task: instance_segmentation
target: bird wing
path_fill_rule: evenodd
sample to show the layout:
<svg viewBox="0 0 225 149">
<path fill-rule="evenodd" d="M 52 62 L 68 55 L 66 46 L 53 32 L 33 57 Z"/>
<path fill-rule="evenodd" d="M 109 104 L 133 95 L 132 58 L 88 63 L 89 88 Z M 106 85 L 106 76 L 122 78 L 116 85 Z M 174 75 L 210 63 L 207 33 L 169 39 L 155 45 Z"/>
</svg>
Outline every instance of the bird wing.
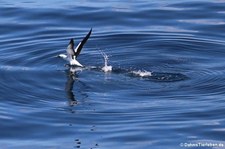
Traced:
<svg viewBox="0 0 225 149">
<path fill-rule="evenodd" d="M 74 45 L 74 41 L 72 37 L 71 39 L 68 46 L 66 52 L 67 50 L 67 54 L 69 58 L 69 59 L 73 59 L 74 55 L 75 57 Z"/>
<path fill-rule="evenodd" d="M 86 36 L 78 45 L 74 51 L 75 53 L 76 58 L 80 53 L 84 45 L 90 36 L 92 31 L 92 27 L 89 32 Z"/>
</svg>

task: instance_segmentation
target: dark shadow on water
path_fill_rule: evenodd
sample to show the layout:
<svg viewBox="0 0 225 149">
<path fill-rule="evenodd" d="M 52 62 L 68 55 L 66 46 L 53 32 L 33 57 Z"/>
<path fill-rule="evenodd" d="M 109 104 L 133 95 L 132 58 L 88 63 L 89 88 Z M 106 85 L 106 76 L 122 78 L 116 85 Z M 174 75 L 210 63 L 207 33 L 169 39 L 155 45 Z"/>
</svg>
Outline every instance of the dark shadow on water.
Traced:
<svg viewBox="0 0 225 149">
<path fill-rule="evenodd" d="M 143 72 L 147 72 L 151 74 L 152 75 L 148 75 L 142 76 L 136 72 L 138 72 L 139 71 L 135 71 L 131 69 L 119 68 L 115 68 L 113 67 L 112 71 L 106 73 L 122 74 L 128 76 L 132 78 L 139 78 L 143 80 L 155 82 L 171 82 L 184 81 L 190 79 L 189 77 L 181 73 L 176 73 L 160 72 L 156 72 L 144 71 L 140 71 L 140 73 Z M 101 67 L 95 67 L 97 68 L 93 68 L 90 70 L 101 71 L 102 71 Z"/>
<path fill-rule="evenodd" d="M 82 89 L 79 89 L 81 88 L 85 88 L 89 87 L 84 83 L 82 82 L 77 78 L 79 78 L 78 73 L 80 69 L 80 68 L 73 67 L 69 67 L 65 72 L 67 79 L 66 83 L 65 84 L 65 88 L 66 96 L 68 100 L 68 104 L 70 108 L 69 107 L 69 112 L 72 114 L 76 113 L 73 107 L 76 107 L 74 106 L 78 105 L 78 100 L 76 100 L 76 98 L 75 94 L 73 90 L 74 88 L 74 84 L 79 86 L 79 88 L 78 90 L 76 90 L 76 94 L 83 96 L 83 98 L 79 98 L 79 101 L 83 99 L 89 97 L 86 94 L 82 93 Z M 82 148 L 82 139 L 80 139 L 76 137 L 77 139 L 74 140 L 74 144 L 73 148 Z M 94 143 L 90 144 L 91 147 L 89 148 L 98 148 L 99 146 L 99 144 L 97 143 L 92 144 Z M 94 124 L 90 130 L 90 131 L 94 132 L 95 131 L 95 127 Z M 69 123 L 69 126 L 72 127 L 73 125 L 73 123 Z"/>
<path fill-rule="evenodd" d="M 77 76 L 77 74 L 75 73 L 71 73 L 70 70 L 66 70 L 67 79 L 65 87 L 66 94 L 69 101 L 68 102 L 70 106 L 78 105 L 77 104 L 77 99 L 76 101 L 75 96 L 73 92 L 73 88 L 75 80 Z"/>
<path fill-rule="evenodd" d="M 78 77 L 79 72 L 85 70 L 91 71 L 95 71 L 105 73 L 107 73 L 102 70 L 102 67 L 95 67 L 91 66 L 93 67 L 87 67 L 83 68 L 77 67 L 66 67 L 69 68 L 65 70 L 66 75 L 67 79 L 65 86 L 66 98 L 67 96 L 68 101 L 68 105 L 71 107 L 75 106 L 78 104 L 78 100 L 76 98 L 74 91 L 73 92 L 74 87 L 74 83 L 76 83 L 76 85 L 78 88 L 77 90 L 76 88 L 76 93 L 79 97 L 80 98 L 79 101 L 88 97 L 83 91 L 89 88 L 88 87 L 84 82 L 79 81 Z M 125 76 L 127 76 L 131 78 L 140 79 L 139 81 L 148 81 L 162 83 L 170 83 L 174 82 L 183 81 L 190 79 L 189 77 L 183 74 L 179 73 L 158 72 L 143 71 L 137 70 L 139 71 L 134 71 L 133 69 L 117 68 L 113 68 L 111 72 L 106 72 L 108 73 L 117 74 L 121 74 Z M 70 109 L 72 113 L 74 113 L 74 109 Z M 143 75 L 142 73 L 146 73 L 148 75 Z"/>
<path fill-rule="evenodd" d="M 78 74 L 81 69 L 81 68 L 77 67 L 79 68 L 73 67 L 67 67 L 69 68 L 65 70 L 65 75 L 66 73 L 67 80 L 65 84 L 65 88 L 66 96 L 67 97 L 69 106 L 73 106 L 78 104 L 78 102 L 77 98 L 78 96 L 80 100 L 82 100 L 88 97 L 83 91 L 89 88 L 85 83 L 79 80 L 79 78 Z M 77 90 L 76 88 L 76 94 L 75 94 L 73 90 L 74 89 L 74 85 L 75 83 L 78 88 Z M 75 95 L 77 94 L 77 96 Z"/>
<path fill-rule="evenodd" d="M 139 77 L 144 79 L 148 81 L 159 82 L 172 82 L 183 81 L 189 79 L 186 75 L 179 73 L 169 73 L 157 72 L 153 72 L 152 71 L 151 76 L 143 76 L 141 77 L 135 74 L 131 73 L 127 74 L 131 77 Z"/>
</svg>

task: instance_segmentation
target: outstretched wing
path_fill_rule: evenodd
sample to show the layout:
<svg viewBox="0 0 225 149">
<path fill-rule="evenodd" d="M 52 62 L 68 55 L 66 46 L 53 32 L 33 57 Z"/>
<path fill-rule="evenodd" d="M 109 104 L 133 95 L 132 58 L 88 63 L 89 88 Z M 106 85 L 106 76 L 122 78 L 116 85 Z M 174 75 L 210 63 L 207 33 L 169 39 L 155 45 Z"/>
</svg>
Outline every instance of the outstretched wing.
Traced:
<svg viewBox="0 0 225 149">
<path fill-rule="evenodd" d="M 92 27 L 91 29 L 84 39 L 80 42 L 74 51 L 75 53 L 76 58 L 80 53 L 84 45 L 90 36 L 92 31 Z"/>
<path fill-rule="evenodd" d="M 74 42 L 72 38 L 71 39 L 68 46 L 66 52 L 67 50 L 67 55 L 70 59 L 74 59 L 73 58 L 75 55 L 74 46 Z"/>
</svg>

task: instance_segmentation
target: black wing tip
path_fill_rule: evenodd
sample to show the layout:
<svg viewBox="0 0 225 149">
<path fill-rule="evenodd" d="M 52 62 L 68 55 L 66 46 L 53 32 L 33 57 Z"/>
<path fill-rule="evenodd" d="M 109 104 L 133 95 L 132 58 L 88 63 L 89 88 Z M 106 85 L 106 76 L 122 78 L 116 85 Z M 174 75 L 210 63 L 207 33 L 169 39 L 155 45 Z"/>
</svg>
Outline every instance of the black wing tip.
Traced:
<svg viewBox="0 0 225 149">
<path fill-rule="evenodd" d="M 92 32 L 92 27 L 89 32 L 86 36 L 87 39 L 86 40 L 89 38 Z"/>
<path fill-rule="evenodd" d="M 72 37 L 70 40 L 70 44 L 73 44 L 74 43 L 74 39 Z"/>
<path fill-rule="evenodd" d="M 75 39 L 71 38 L 69 44 L 70 45 L 73 47 L 74 47 L 74 40 Z"/>
<path fill-rule="evenodd" d="M 92 32 L 92 28 L 91 28 L 88 34 L 89 36 Z"/>
</svg>

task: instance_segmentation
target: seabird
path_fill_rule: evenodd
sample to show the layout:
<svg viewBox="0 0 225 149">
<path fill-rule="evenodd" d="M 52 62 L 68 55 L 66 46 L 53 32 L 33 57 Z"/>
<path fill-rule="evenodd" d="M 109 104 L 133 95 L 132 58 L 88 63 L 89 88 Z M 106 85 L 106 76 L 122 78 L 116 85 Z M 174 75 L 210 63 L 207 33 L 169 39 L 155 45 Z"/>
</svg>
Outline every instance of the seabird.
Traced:
<svg viewBox="0 0 225 149">
<path fill-rule="evenodd" d="M 74 48 L 74 41 L 72 37 L 71 39 L 68 46 L 66 52 L 67 50 L 67 54 L 60 54 L 59 57 L 63 58 L 65 60 L 69 61 L 70 65 L 73 66 L 77 66 L 82 67 L 84 66 L 77 61 L 77 57 L 78 57 L 84 45 L 90 36 L 92 31 L 92 27 L 89 32 L 84 39 L 80 42 L 79 43 L 75 49 Z"/>
</svg>

